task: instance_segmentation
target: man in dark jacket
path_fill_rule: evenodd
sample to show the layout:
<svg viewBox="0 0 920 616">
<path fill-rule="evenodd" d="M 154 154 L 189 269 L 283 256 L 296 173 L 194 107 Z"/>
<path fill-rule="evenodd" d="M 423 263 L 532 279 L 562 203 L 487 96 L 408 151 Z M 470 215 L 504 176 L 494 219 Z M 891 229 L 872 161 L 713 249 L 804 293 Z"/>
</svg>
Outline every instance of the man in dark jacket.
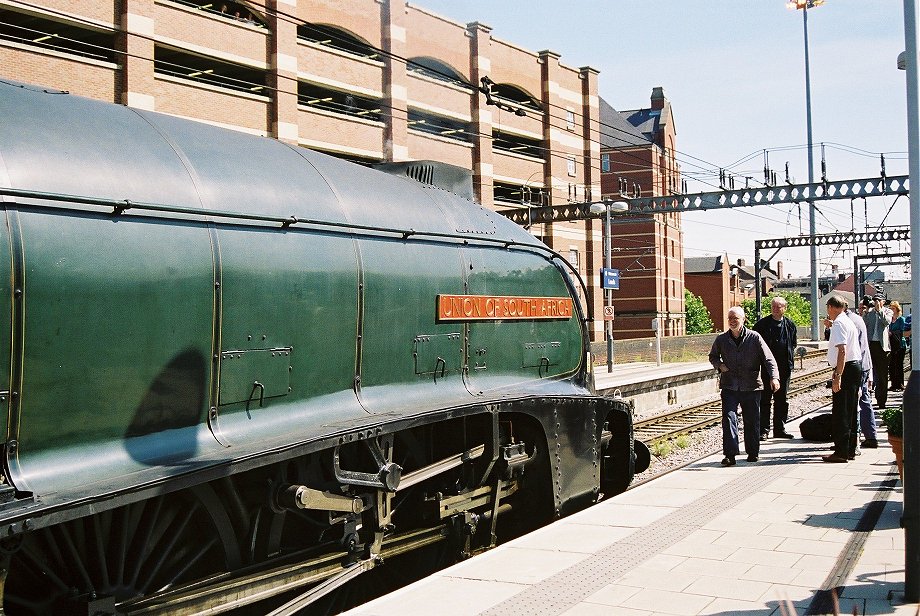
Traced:
<svg viewBox="0 0 920 616">
<path fill-rule="evenodd" d="M 737 413 L 740 404 L 742 412 L 745 447 L 748 462 L 755 462 L 759 460 L 760 430 L 760 401 L 762 393 L 761 371 L 766 372 L 770 379 L 770 386 L 774 392 L 779 389 L 779 373 L 776 361 L 760 334 L 744 327 L 744 310 L 739 307 L 732 307 L 728 313 L 729 330 L 717 336 L 712 346 L 709 359 L 714 368 L 720 372 L 720 382 L 722 405 L 723 451 L 725 457 L 720 464 L 732 467 L 739 452 Z"/>
<path fill-rule="evenodd" d="M 778 366 L 780 387 L 775 392 L 765 386 L 760 403 L 760 439 L 765 441 L 770 431 L 771 400 L 773 403 L 773 438 L 795 438 L 785 430 L 789 407 L 787 397 L 788 389 L 794 364 L 794 352 L 797 346 L 797 327 L 789 318 L 784 316 L 787 308 L 787 302 L 782 296 L 775 296 L 771 302 L 771 315 L 758 320 L 753 329 L 760 334 L 772 352 Z M 766 375 L 762 376 L 766 381 Z"/>
</svg>

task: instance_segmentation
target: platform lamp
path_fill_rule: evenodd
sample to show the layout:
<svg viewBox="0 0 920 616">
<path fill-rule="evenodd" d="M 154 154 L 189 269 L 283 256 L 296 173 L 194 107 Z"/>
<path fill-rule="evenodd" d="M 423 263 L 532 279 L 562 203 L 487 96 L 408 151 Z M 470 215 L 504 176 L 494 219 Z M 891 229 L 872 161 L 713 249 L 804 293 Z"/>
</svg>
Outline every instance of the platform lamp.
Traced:
<svg viewBox="0 0 920 616">
<path fill-rule="evenodd" d="M 612 250 L 611 213 L 623 213 L 629 211 L 629 206 L 627 202 L 605 200 L 601 202 L 590 203 L 589 211 L 593 214 L 605 214 L 604 221 L 603 239 L 605 259 L 604 268 L 608 270 L 612 268 Z M 613 322 L 605 317 L 604 325 L 607 350 L 607 372 L 612 374 L 613 358 Z M 605 308 L 612 306 L 612 289 L 604 288 L 604 304 Z"/>
<path fill-rule="evenodd" d="M 808 10 L 815 8 L 823 4 L 825 0 L 789 0 L 786 4 L 787 8 L 794 10 L 802 10 L 803 16 L 805 70 L 807 149 L 808 171 L 808 184 L 814 184 L 813 161 L 813 151 L 811 105 L 810 71 L 808 39 L 808 23 L 807 18 Z M 818 266 L 817 247 L 812 240 L 810 248 L 810 284 L 811 288 L 810 299 L 812 308 L 811 331 L 812 340 L 818 340 L 818 287 L 817 272 Z M 816 209 L 813 199 L 809 198 L 809 236 L 813 239 L 816 233 Z"/>
</svg>

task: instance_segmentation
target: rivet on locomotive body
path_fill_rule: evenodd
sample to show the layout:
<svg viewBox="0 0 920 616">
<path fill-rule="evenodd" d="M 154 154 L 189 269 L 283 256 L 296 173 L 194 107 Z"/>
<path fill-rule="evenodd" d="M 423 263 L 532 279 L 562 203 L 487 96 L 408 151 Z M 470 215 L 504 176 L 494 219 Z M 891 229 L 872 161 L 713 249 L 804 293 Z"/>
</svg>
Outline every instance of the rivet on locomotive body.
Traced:
<svg viewBox="0 0 920 616">
<path fill-rule="evenodd" d="M 7 448 L 10 453 L 11 453 L 15 452 L 18 447 L 18 442 L 16 439 L 12 439 L 7 442 Z"/>
<path fill-rule="evenodd" d="M 219 281 L 215 281 L 215 288 L 220 288 L 220 283 Z"/>
<path fill-rule="evenodd" d="M 22 296 L 22 290 L 21 288 L 17 288 L 14 290 L 14 294 L 17 298 Z"/>
<path fill-rule="evenodd" d="M 215 407 L 211 407 L 209 413 L 211 419 L 215 419 L 217 416 L 217 408 Z"/>
<path fill-rule="evenodd" d="M 22 525 L 23 530 L 31 530 L 34 526 L 33 522 L 30 518 L 26 518 L 28 519 L 23 520 Z"/>
</svg>

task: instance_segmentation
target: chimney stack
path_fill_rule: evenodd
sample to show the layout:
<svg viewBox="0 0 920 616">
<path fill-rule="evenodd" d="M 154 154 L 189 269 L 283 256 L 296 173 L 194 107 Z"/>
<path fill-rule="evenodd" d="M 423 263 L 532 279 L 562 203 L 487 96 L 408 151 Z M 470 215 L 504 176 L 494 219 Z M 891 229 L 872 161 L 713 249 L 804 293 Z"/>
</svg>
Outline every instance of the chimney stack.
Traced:
<svg viewBox="0 0 920 616">
<path fill-rule="evenodd" d="M 782 261 L 777 261 L 776 269 L 777 275 L 777 279 L 779 280 L 783 280 L 784 278 L 784 265 Z"/>
<path fill-rule="evenodd" d="M 665 97 L 663 91 L 663 87 L 654 87 L 652 92 L 651 99 L 651 108 L 654 110 L 660 110 L 664 108 Z"/>
</svg>

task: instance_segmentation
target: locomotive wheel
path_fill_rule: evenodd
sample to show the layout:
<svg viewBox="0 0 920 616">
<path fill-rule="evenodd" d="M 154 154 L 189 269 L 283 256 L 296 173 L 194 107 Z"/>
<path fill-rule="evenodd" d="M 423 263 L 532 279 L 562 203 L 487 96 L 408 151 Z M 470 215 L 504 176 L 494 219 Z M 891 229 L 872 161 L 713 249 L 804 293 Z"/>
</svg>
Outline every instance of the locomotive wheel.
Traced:
<svg viewBox="0 0 920 616">
<path fill-rule="evenodd" d="M 20 547 L 12 556 L 4 593 L 4 609 L 7 614 L 45 615 L 87 612 L 88 606 L 97 605 L 105 613 L 111 607 L 184 582 L 235 569 L 240 566 L 240 550 L 230 518 L 214 490 L 206 485 L 183 492 L 158 497 L 30 533 L 24 536 Z"/>
</svg>

